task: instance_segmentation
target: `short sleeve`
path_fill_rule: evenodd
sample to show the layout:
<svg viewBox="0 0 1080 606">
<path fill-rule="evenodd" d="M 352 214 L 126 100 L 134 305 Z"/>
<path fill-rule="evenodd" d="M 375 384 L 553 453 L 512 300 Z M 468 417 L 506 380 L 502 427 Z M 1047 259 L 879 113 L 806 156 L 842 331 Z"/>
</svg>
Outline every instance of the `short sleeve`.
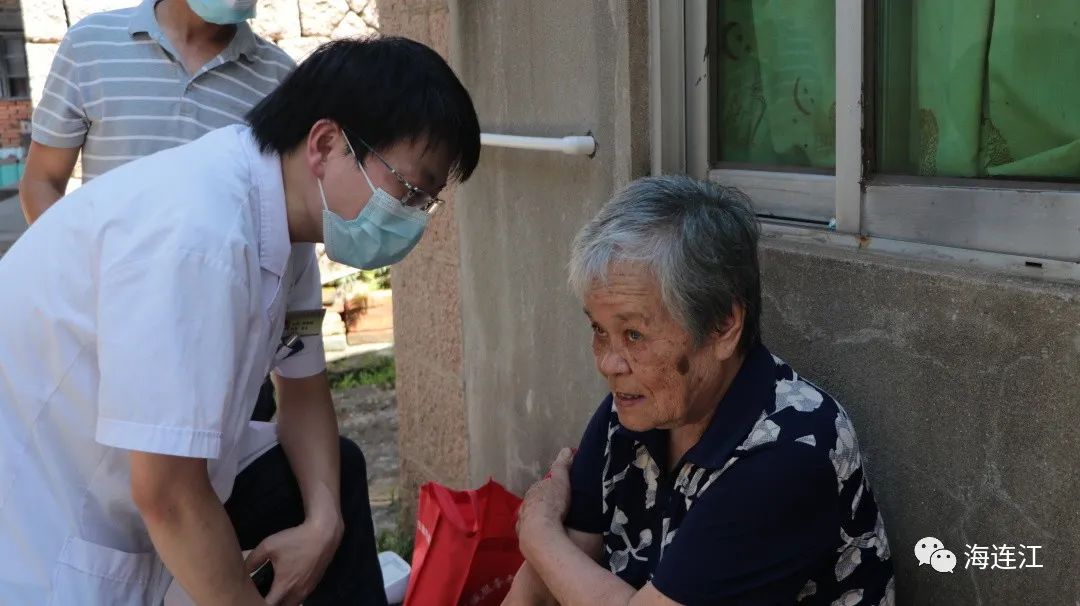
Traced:
<svg viewBox="0 0 1080 606">
<path fill-rule="evenodd" d="M 586 428 L 573 461 L 570 474 L 571 486 L 571 502 L 565 524 L 568 528 L 588 533 L 599 534 L 607 530 L 608 524 L 603 513 L 603 493 L 602 489 L 604 462 L 612 404 L 609 396 L 600 406 L 593 415 Z"/>
<path fill-rule="evenodd" d="M 837 481 L 832 465 L 813 448 L 797 443 L 785 443 L 750 456 L 734 464 L 690 509 L 658 566 L 652 582 L 659 591 L 669 598 L 687 606 L 703 604 L 792 604 L 814 570 L 840 541 Z"/>
<path fill-rule="evenodd" d="M 236 382 L 241 379 L 251 346 L 247 336 L 254 333 L 250 289 L 246 281 L 222 260 L 180 250 L 110 266 L 102 264 L 97 300 L 98 316 L 99 407 L 95 438 L 100 444 L 131 450 L 200 458 L 220 457 L 223 421 L 235 398 Z"/>
<path fill-rule="evenodd" d="M 290 264 L 294 264 L 296 279 L 292 281 L 286 303 L 288 311 L 305 311 L 322 309 L 321 281 L 314 246 L 310 244 L 293 245 Z M 274 374 L 284 378 L 306 378 L 317 374 L 325 370 L 325 356 L 322 335 L 302 336 L 303 348 L 296 353 L 278 361 L 274 369 Z"/>
<path fill-rule="evenodd" d="M 34 109 L 32 116 L 32 140 L 43 145 L 61 148 L 74 148 L 83 146 L 89 126 L 84 109 L 78 73 L 78 64 L 73 55 L 73 43 L 70 33 L 63 40 L 53 60 L 41 98 Z"/>
</svg>

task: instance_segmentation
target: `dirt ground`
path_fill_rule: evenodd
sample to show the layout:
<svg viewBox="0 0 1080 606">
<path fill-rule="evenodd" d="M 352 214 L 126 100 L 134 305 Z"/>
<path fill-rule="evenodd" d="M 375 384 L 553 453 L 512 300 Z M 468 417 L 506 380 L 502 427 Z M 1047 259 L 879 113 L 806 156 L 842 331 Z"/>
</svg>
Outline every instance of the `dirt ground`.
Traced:
<svg viewBox="0 0 1080 606">
<path fill-rule="evenodd" d="M 399 484 L 399 464 L 397 444 L 397 419 L 395 393 L 393 389 L 383 389 L 367 385 L 333 391 L 340 431 L 360 446 L 366 458 L 370 497 L 376 533 L 396 528 L 397 523 L 397 509 L 395 501 Z"/>
</svg>

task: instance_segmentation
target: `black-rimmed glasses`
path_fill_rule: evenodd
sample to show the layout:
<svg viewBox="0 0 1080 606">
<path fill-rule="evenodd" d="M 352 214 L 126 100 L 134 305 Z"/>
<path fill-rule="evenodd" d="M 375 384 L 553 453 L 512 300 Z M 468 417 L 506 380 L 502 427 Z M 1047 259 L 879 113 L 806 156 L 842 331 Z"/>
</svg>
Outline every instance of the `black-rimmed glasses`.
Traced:
<svg viewBox="0 0 1080 606">
<path fill-rule="evenodd" d="M 407 207 L 417 209 L 433 216 L 444 203 L 441 199 L 413 185 L 398 171 L 392 166 L 372 147 L 363 140 L 358 138 L 362 145 L 386 167 L 406 190 L 404 197 L 397 200 Z M 359 167 L 361 161 L 347 135 L 343 133 L 345 140 Z"/>
</svg>

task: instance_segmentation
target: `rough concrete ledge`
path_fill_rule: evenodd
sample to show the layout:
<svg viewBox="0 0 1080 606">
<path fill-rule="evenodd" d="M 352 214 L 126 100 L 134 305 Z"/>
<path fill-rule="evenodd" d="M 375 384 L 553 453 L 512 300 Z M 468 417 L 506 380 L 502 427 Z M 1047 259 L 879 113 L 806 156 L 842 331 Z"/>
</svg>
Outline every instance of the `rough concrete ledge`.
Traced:
<svg viewBox="0 0 1080 606">
<path fill-rule="evenodd" d="M 874 489 L 885 517 L 897 570 L 898 604 L 1073 604 L 1080 589 L 1080 459 L 1080 285 L 1036 281 L 967 267 L 918 261 L 869 251 L 789 243 L 765 237 L 761 249 L 763 280 L 763 333 L 770 348 L 802 374 L 834 395 L 854 417 Z M 1018 570 L 964 569 L 967 546 L 1036 545 L 1039 568 Z M 953 574 L 938 573 L 916 562 L 912 547 L 925 536 L 935 536 L 957 555 L 959 565 Z"/>
<path fill-rule="evenodd" d="M 1080 300 L 1080 284 L 1066 281 L 1022 276 L 977 265 L 922 258 L 867 249 L 858 249 L 821 243 L 797 241 L 772 234 L 764 233 L 759 244 L 764 251 L 775 251 L 822 259 L 829 259 L 862 267 L 870 267 L 923 275 L 929 278 L 949 278 L 974 283 L 993 283 L 1003 288 L 1015 288 L 1033 292 L 1056 293 L 1063 297 Z"/>
</svg>

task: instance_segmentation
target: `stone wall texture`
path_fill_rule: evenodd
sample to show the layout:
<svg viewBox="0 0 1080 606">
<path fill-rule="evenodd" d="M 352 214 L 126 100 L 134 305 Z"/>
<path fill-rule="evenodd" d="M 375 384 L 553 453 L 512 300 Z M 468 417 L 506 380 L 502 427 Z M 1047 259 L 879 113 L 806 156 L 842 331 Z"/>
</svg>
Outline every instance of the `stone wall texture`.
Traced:
<svg viewBox="0 0 1080 606">
<path fill-rule="evenodd" d="M 22 147 L 24 140 L 24 130 L 30 119 L 30 101 L 25 99 L 5 99 L 0 101 L 0 148 L 9 148 Z"/>
</svg>

